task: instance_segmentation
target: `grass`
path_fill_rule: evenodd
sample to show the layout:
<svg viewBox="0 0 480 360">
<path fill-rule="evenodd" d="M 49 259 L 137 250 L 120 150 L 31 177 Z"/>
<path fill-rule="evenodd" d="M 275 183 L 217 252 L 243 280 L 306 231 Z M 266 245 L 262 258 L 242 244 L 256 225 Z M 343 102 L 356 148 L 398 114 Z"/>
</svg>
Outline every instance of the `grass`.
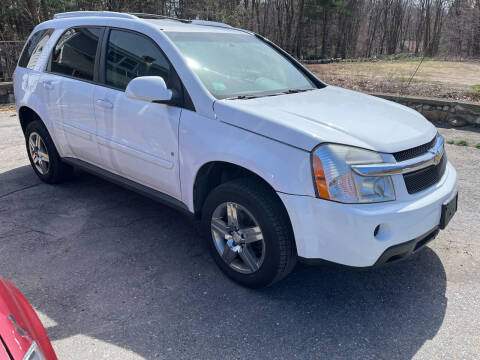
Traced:
<svg viewBox="0 0 480 360">
<path fill-rule="evenodd" d="M 456 140 L 456 141 L 449 139 L 451 140 L 446 140 L 446 143 L 449 144 L 453 144 L 459 146 L 469 146 L 471 145 L 465 140 Z M 471 146 L 476 147 L 474 148 L 480 149 L 480 143 L 478 143 L 474 145 L 472 144 Z"/>
<path fill-rule="evenodd" d="M 375 62 L 336 63 L 328 64 L 319 64 L 307 65 L 313 70 L 319 73 L 332 73 L 369 76 L 370 77 L 383 77 L 392 75 L 399 79 L 406 78 L 410 78 L 418 65 L 418 61 L 389 61 L 382 60 Z M 437 61 L 427 60 L 422 63 L 414 79 L 450 84 L 463 85 L 467 87 L 473 86 L 477 86 L 480 70 L 480 63 L 469 62 Z"/>
<path fill-rule="evenodd" d="M 377 59 L 383 61 L 401 61 L 406 62 L 421 61 L 422 57 L 409 55 L 410 54 L 397 54 L 395 55 L 383 55 L 377 56 Z"/>
<path fill-rule="evenodd" d="M 402 82 L 406 82 L 406 83 L 410 82 L 415 83 L 424 83 L 428 81 L 420 79 L 408 77 L 402 77 L 398 79 Z M 409 80 L 411 79 L 411 81 Z"/>
<path fill-rule="evenodd" d="M 392 60 L 382 59 L 377 61 L 363 62 L 352 62 L 324 64 L 311 64 L 306 66 L 320 78 L 330 84 L 365 92 L 380 92 L 395 94 L 440 98 L 447 100 L 480 102 L 480 86 L 479 82 L 480 62 L 435 61 L 428 59 L 423 62 L 411 83 L 407 86 L 408 82 L 419 64 L 419 60 L 414 58 Z"/>
<path fill-rule="evenodd" d="M 480 84 L 475 84 L 477 85 L 471 85 L 471 87 L 473 90 L 473 96 L 476 100 L 480 101 Z"/>
</svg>

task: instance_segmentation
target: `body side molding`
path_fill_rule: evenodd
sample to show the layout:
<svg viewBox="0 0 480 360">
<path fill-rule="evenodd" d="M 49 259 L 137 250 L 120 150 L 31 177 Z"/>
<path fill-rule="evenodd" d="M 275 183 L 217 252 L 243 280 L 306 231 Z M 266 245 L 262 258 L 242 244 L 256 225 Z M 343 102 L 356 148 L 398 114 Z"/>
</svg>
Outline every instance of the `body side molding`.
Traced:
<svg viewBox="0 0 480 360">
<path fill-rule="evenodd" d="M 138 183 L 103 169 L 84 161 L 75 158 L 65 157 L 62 161 L 87 172 L 100 177 L 115 184 L 123 187 L 143 195 L 161 203 L 176 209 L 193 217 L 193 215 L 185 204 L 179 200 L 174 198 L 171 196 Z"/>
</svg>

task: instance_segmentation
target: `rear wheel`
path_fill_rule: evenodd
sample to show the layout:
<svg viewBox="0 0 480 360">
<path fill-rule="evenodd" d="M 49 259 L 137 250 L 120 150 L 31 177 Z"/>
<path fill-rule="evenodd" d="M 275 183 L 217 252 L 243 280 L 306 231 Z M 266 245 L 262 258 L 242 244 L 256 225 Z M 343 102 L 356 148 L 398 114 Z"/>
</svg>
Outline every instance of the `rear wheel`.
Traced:
<svg viewBox="0 0 480 360">
<path fill-rule="evenodd" d="M 43 123 L 39 120 L 35 120 L 28 124 L 25 132 L 26 146 L 28 155 L 32 168 L 40 179 L 47 183 L 59 183 L 71 176 L 73 169 L 70 165 L 63 163 L 48 132 Z"/>
<path fill-rule="evenodd" d="M 246 286 L 256 288 L 268 286 L 284 278 L 294 267 L 296 260 L 296 254 L 290 222 L 282 203 L 271 189 L 260 181 L 244 178 L 225 183 L 219 186 L 210 193 L 205 203 L 202 213 L 202 224 L 209 248 L 217 264 L 228 277 Z"/>
</svg>

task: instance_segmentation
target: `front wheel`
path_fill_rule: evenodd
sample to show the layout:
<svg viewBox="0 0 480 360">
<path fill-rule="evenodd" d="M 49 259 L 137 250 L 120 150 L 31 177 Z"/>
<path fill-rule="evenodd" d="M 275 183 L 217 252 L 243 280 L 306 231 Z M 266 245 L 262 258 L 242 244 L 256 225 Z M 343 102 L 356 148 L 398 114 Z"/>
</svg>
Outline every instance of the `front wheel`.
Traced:
<svg viewBox="0 0 480 360">
<path fill-rule="evenodd" d="M 202 213 L 202 225 L 208 245 L 215 261 L 224 273 L 236 282 L 249 287 L 258 288 L 270 285 L 284 278 L 293 268 L 296 262 L 296 253 L 293 238 L 293 234 L 287 213 L 280 200 L 272 190 L 262 182 L 246 178 L 237 179 L 219 186 L 210 193 L 205 203 Z"/>
</svg>

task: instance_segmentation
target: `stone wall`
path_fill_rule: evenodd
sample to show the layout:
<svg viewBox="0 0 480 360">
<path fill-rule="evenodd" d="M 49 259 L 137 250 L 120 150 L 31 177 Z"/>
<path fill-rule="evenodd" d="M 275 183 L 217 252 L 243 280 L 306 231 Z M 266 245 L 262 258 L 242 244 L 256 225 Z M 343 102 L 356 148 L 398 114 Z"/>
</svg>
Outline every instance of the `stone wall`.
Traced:
<svg viewBox="0 0 480 360">
<path fill-rule="evenodd" d="M 480 125 L 480 104 L 435 99 L 415 97 L 409 97 L 385 94 L 374 93 L 370 95 L 376 96 L 405 105 L 420 112 L 429 120 L 435 122 L 447 122 L 453 126 Z"/>
<path fill-rule="evenodd" d="M 14 99 L 13 84 L 10 82 L 0 82 L 0 104 L 9 104 L 14 103 Z"/>
</svg>

